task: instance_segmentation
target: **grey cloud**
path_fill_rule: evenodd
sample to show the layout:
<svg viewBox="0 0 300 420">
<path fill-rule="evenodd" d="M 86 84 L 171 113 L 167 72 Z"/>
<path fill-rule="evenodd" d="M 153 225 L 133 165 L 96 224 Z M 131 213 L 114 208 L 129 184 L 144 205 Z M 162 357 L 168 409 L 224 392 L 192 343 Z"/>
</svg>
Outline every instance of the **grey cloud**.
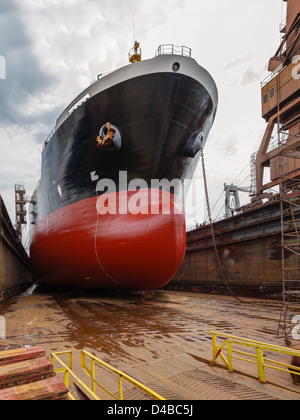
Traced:
<svg viewBox="0 0 300 420">
<path fill-rule="evenodd" d="M 9 11 L 15 10 L 15 5 L 13 1 L 11 0 L 1 0 L 0 7 L 0 13 L 1 15 L 11 12 Z"/>
<path fill-rule="evenodd" d="M 238 135 L 234 133 L 229 136 L 225 138 L 222 142 L 218 143 L 216 147 L 219 151 L 220 155 L 229 157 L 230 156 L 236 156 L 238 151 L 238 144 L 239 140 Z"/>
<path fill-rule="evenodd" d="M 244 64 L 248 62 L 252 59 L 254 55 L 253 53 L 250 53 L 242 57 L 239 57 L 229 62 L 224 68 L 226 70 L 230 70 L 236 67 Z"/>
<path fill-rule="evenodd" d="M 244 73 L 241 81 L 241 85 L 244 86 L 245 86 L 252 83 L 256 83 L 263 78 L 263 77 L 265 73 L 265 68 L 260 69 L 255 71 L 252 67 L 249 67 Z"/>
<path fill-rule="evenodd" d="M 130 48 L 133 15 L 136 17 L 137 38 L 141 38 L 143 34 L 154 27 L 159 27 L 171 16 L 171 12 L 184 6 L 187 0 L 169 0 L 163 3 L 141 2 L 137 0 L 72 0 L 75 2 L 37 2 L 33 0 L 1 0 L 0 11 L 0 54 L 6 58 L 6 80 L 0 80 L 0 126 L 19 125 L 28 127 L 36 123 L 47 130 L 51 128 L 62 109 L 84 87 L 78 82 L 88 77 L 90 82 L 100 73 L 117 68 L 126 63 L 127 52 Z M 42 98 L 49 99 L 47 106 L 39 107 L 35 104 L 42 102 Z M 121 35 L 128 33 L 127 39 Z M 152 13 L 154 6 L 156 13 Z"/>
<path fill-rule="evenodd" d="M 41 68 L 39 60 L 33 53 L 33 44 L 27 32 L 27 29 L 20 17 L 21 13 L 14 0 L 1 0 L 0 15 L 0 54 L 4 56 L 6 61 L 6 80 L 1 80 L 0 87 L 0 122 L 1 126 L 8 124 L 25 124 L 32 123 L 33 120 L 39 121 L 42 115 L 32 115 L 28 120 L 28 114 L 26 111 L 27 104 L 31 95 L 49 88 L 56 78 L 53 75 L 46 73 Z M 48 119 L 47 115 L 42 117 Z"/>
</svg>

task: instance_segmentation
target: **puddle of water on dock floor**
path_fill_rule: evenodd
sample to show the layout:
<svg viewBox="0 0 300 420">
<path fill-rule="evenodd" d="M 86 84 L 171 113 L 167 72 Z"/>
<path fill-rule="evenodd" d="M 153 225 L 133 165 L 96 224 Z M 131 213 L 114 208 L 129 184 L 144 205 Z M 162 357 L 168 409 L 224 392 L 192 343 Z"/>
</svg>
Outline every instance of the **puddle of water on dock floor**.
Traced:
<svg viewBox="0 0 300 420">
<path fill-rule="evenodd" d="M 197 351 L 211 346 L 211 336 L 208 331 L 215 330 L 230 334 L 271 342 L 278 342 L 275 336 L 280 309 L 256 305 L 255 310 L 249 305 L 244 306 L 237 302 L 196 295 L 192 297 L 178 293 L 159 292 L 164 298 L 154 302 L 139 303 L 119 298 L 109 294 L 102 294 L 78 296 L 64 293 L 49 294 L 41 292 L 37 289 L 32 289 L 18 297 L 0 305 L 0 314 L 6 318 L 7 326 L 7 340 L 0 345 L 42 345 L 52 351 L 60 351 L 68 348 L 87 349 L 107 361 L 117 363 L 126 360 L 127 363 L 143 362 L 176 354 Z"/>
</svg>

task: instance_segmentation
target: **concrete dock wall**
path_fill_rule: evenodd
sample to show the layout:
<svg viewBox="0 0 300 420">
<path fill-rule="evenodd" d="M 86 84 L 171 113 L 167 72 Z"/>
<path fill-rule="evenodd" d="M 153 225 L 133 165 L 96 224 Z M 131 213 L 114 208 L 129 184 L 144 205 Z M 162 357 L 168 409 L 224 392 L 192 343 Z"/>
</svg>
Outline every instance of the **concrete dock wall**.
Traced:
<svg viewBox="0 0 300 420">
<path fill-rule="evenodd" d="M 16 233 L 13 226 L 4 203 L 0 195 L 0 277 L 0 302 L 20 292 L 32 284 L 32 281 L 30 271 L 30 260 L 22 244 L 18 242 Z"/>
<path fill-rule="evenodd" d="M 211 233 L 210 225 L 205 225 L 187 233 L 187 242 L 185 259 L 178 273 L 168 286 L 168 289 L 205 292 L 209 293 L 228 294 L 227 282 L 232 290 L 239 295 L 265 297 L 269 296 L 280 297 L 282 289 L 281 232 L 281 220 L 280 203 L 275 201 L 260 207 L 214 223 L 214 230 L 218 252 L 226 278 L 225 282 L 218 269 Z M 300 257 L 294 254 L 288 255 L 284 255 L 293 268 L 300 263 Z"/>
</svg>

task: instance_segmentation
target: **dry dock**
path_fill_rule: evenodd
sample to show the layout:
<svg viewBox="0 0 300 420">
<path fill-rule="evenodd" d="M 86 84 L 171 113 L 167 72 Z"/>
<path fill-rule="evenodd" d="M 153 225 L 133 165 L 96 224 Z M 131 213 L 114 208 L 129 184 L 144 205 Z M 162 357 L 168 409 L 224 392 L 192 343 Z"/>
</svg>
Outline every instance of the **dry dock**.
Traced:
<svg viewBox="0 0 300 420">
<path fill-rule="evenodd" d="M 289 373 L 267 370 L 267 384 L 261 384 L 256 377 L 256 365 L 243 366 L 241 361 L 234 361 L 234 374 L 219 366 L 210 367 L 208 362 L 212 360 L 212 343 L 210 331 L 215 331 L 283 346 L 284 342 L 276 337 L 277 325 L 281 307 L 279 302 L 249 300 L 247 304 L 239 302 L 230 297 L 215 297 L 197 294 L 168 291 L 157 291 L 156 301 L 140 302 L 118 298 L 108 294 L 98 294 L 71 295 L 67 292 L 48 293 L 36 289 L 0 304 L 0 313 L 6 320 L 6 340 L 0 340 L 0 350 L 7 350 L 26 346 L 43 346 L 49 358 L 50 353 L 71 350 L 78 359 L 73 366 L 74 371 L 79 370 L 79 350 L 86 350 L 141 382 L 168 400 L 239 400 L 300 399 L 300 387 L 293 384 Z M 129 386 L 124 388 L 124 399 L 138 400 L 147 398 L 136 389 Z M 115 387 L 113 380 L 108 375 L 103 377 L 109 387 Z M 289 361 L 289 357 L 281 356 L 281 360 Z"/>
<path fill-rule="evenodd" d="M 281 232 L 281 217 L 279 200 L 274 198 L 271 202 L 214 223 L 215 237 L 219 255 L 227 280 L 231 288 L 238 296 L 264 297 L 280 297 L 282 290 Z M 220 294 L 227 292 L 225 283 L 220 274 L 216 263 L 214 246 L 211 233 L 210 225 L 208 224 L 187 233 L 186 256 L 180 269 L 168 287 L 176 290 L 195 291 Z M 296 265 L 298 256 L 289 254 L 289 263 Z M 299 218 L 299 209 L 294 214 L 294 218 Z"/>
<path fill-rule="evenodd" d="M 30 261 L 28 256 L 20 241 L 14 228 L 5 205 L 0 194 L 0 302 L 5 299 L 23 290 L 27 287 L 32 284 L 32 280 L 30 270 Z"/>
</svg>

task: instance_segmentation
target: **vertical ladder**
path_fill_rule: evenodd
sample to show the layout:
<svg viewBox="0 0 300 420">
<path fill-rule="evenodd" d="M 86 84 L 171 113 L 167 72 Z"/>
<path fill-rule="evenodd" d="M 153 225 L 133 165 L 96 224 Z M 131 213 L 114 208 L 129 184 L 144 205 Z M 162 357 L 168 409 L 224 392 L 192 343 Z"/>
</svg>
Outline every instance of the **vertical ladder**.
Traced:
<svg viewBox="0 0 300 420">
<path fill-rule="evenodd" d="M 293 329 L 295 325 L 293 323 L 293 317 L 300 314 L 300 176 L 296 177 L 285 175 L 280 177 L 280 196 L 281 218 L 281 248 L 282 270 L 282 305 L 278 329 L 278 337 L 283 337 L 288 345 L 291 343 Z M 298 150 L 300 147 L 300 142 L 295 141 L 290 147 L 279 148 L 279 157 L 281 160 L 283 156 L 300 159 L 300 154 Z"/>
</svg>

